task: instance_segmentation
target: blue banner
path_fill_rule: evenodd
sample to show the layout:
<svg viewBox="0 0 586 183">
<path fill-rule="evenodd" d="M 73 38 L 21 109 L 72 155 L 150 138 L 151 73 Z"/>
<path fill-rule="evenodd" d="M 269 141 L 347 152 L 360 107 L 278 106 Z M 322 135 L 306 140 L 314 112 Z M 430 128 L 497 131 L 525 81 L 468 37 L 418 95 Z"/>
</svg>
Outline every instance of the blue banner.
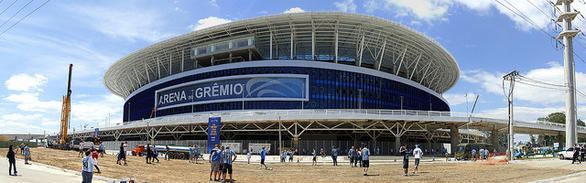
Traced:
<svg viewBox="0 0 586 183">
<path fill-rule="evenodd" d="M 209 118 L 208 127 L 208 140 L 207 145 L 208 151 L 207 151 L 209 154 L 216 144 L 220 145 L 220 128 L 221 118 L 219 117 L 215 117 L 213 118 Z"/>
<path fill-rule="evenodd" d="M 246 101 L 308 101 L 308 81 L 308 75 L 294 74 L 252 74 L 250 75 L 243 75 L 222 77 L 195 81 L 169 87 L 156 91 L 155 105 L 157 109 L 163 109 L 182 106 L 211 103 L 223 102 Z"/>
<path fill-rule="evenodd" d="M 98 137 L 99 129 L 100 128 L 95 128 L 94 134 L 94 138 L 97 138 Z"/>
</svg>

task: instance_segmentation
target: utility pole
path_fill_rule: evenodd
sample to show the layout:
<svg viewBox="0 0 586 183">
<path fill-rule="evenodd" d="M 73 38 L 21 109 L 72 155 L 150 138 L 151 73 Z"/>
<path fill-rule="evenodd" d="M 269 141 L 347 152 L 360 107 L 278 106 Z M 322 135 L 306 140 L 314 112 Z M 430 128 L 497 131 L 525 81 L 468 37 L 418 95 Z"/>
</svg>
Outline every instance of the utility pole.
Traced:
<svg viewBox="0 0 586 183">
<path fill-rule="evenodd" d="M 508 103 L 508 114 L 509 119 L 508 128 L 509 136 L 508 141 L 507 158 L 509 161 L 513 160 L 514 140 L 514 135 L 513 124 L 514 120 L 513 115 L 513 95 L 515 80 L 516 78 L 519 74 L 519 72 L 515 70 L 503 76 L 503 91 L 504 89 L 504 81 L 506 80 L 510 81 L 509 90 L 508 94 L 505 93 Z"/>
<path fill-rule="evenodd" d="M 572 21 L 578 14 L 578 12 L 572 11 L 571 6 L 572 0 L 558 0 L 554 5 L 561 6 L 562 12 L 557 18 L 556 22 L 563 22 L 563 30 L 556 39 L 558 40 L 563 38 L 564 54 L 564 85 L 566 90 L 565 95 L 566 93 L 566 142 L 565 146 L 569 147 L 577 143 L 577 113 L 576 109 L 575 66 L 573 55 L 573 38 L 581 31 L 572 29 Z"/>
</svg>

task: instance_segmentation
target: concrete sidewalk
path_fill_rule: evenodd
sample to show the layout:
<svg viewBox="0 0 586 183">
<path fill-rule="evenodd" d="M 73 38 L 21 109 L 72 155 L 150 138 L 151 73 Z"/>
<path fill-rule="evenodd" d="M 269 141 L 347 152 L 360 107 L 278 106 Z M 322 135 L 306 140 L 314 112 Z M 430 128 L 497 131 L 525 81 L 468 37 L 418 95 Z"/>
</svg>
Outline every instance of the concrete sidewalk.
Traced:
<svg viewBox="0 0 586 183">
<path fill-rule="evenodd" d="M 72 183 L 78 183 L 82 181 L 81 175 L 77 174 L 73 171 L 65 171 L 61 169 L 52 167 L 38 163 L 32 162 L 32 165 L 25 165 L 23 160 L 17 159 L 16 165 L 18 173 L 18 176 L 12 176 L 8 175 L 8 170 L 9 166 L 7 158 L 3 157 L 0 160 L 0 182 L 8 182 L 31 183 L 49 182 Z M 107 182 L 94 178 L 93 182 L 100 183 Z"/>
</svg>

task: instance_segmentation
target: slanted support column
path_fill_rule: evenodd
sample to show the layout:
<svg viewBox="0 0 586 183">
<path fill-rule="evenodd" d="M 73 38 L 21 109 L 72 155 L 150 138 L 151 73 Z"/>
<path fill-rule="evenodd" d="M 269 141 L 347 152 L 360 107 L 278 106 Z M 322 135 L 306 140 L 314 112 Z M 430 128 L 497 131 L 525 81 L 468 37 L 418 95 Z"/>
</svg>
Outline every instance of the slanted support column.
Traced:
<svg viewBox="0 0 586 183">
<path fill-rule="evenodd" d="M 460 142 L 460 135 L 458 129 L 459 128 L 455 125 L 450 127 L 451 146 L 451 151 L 449 152 L 453 155 L 455 154 L 457 146 Z"/>
<path fill-rule="evenodd" d="M 399 155 L 399 151 L 401 144 L 401 136 L 395 136 L 395 144 L 394 149 L 395 149 L 394 151 L 395 155 Z"/>
<path fill-rule="evenodd" d="M 500 152 L 498 137 L 499 133 L 497 129 L 493 129 L 491 133 L 491 143 L 496 151 Z M 495 151 L 493 149 L 489 149 L 490 153 L 491 152 Z"/>
</svg>

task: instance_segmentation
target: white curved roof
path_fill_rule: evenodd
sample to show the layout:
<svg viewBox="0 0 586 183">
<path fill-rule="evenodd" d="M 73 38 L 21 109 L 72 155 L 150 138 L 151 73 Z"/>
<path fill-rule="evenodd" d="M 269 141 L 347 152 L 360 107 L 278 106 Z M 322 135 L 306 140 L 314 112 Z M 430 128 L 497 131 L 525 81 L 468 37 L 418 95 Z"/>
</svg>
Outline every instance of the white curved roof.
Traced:
<svg viewBox="0 0 586 183">
<path fill-rule="evenodd" d="M 245 37 L 254 37 L 255 48 L 263 58 L 270 59 L 270 54 L 275 58 L 294 59 L 323 61 L 354 65 L 358 67 L 365 67 L 393 74 L 414 81 L 439 93 L 443 93 L 455 85 L 459 77 L 459 68 L 453 57 L 440 45 L 424 35 L 400 24 L 372 16 L 338 12 L 310 12 L 304 13 L 281 14 L 265 16 L 242 20 L 212 27 L 178 36 L 136 51 L 122 58 L 112 65 L 104 75 L 104 84 L 113 93 L 125 98 L 142 86 L 168 76 L 203 67 L 190 54 L 191 49 L 227 40 Z"/>
</svg>

